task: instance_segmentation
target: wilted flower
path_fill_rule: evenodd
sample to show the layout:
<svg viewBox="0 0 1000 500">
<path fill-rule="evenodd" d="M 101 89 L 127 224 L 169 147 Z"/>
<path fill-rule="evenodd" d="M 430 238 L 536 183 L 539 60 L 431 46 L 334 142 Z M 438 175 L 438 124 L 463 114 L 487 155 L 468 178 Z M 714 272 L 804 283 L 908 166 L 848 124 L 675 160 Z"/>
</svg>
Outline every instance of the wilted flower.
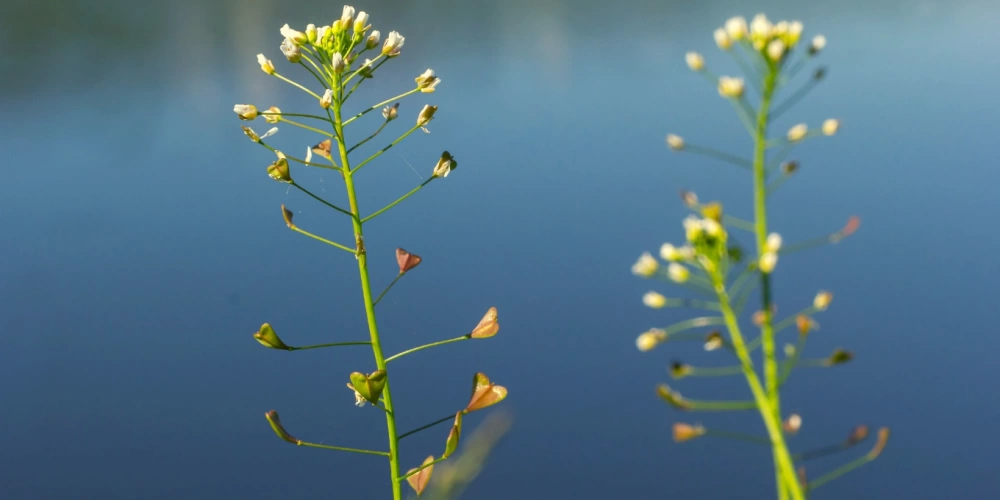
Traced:
<svg viewBox="0 0 1000 500">
<path fill-rule="evenodd" d="M 275 106 L 271 106 L 267 111 L 264 116 L 264 120 L 268 123 L 277 123 L 281 121 L 281 110 Z"/>
<path fill-rule="evenodd" d="M 657 271 L 659 267 L 659 263 L 648 252 L 644 252 L 632 266 L 631 271 L 634 274 L 646 278 L 652 277 Z"/>
<path fill-rule="evenodd" d="M 320 155 L 328 159 L 331 159 L 332 143 L 331 139 L 327 139 L 315 145 L 310 149 L 314 153 Z"/>
<path fill-rule="evenodd" d="M 354 22 L 353 30 L 357 34 L 363 34 L 369 26 L 368 24 L 369 16 L 366 12 L 362 11 L 357 16 Z"/>
<path fill-rule="evenodd" d="M 677 135 L 673 134 L 668 134 L 666 137 L 666 142 L 668 146 L 671 150 L 678 151 L 683 149 L 685 144 L 683 138 Z"/>
<path fill-rule="evenodd" d="M 397 102 L 391 106 L 387 106 L 382 110 L 382 114 L 386 121 L 391 121 L 397 118 L 398 112 L 399 103 Z"/>
<path fill-rule="evenodd" d="M 808 128 L 806 124 L 800 123 L 790 128 L 787 134 L 788 141 L 792 142 L 796 142 L 802 140 L 808 132 Z"/>
<path fill-rule="evenodd" d="M 282 203 L 281 207 L 283 218 L 289 228 L 294 228 L 293 219 L 293 212 L 288 209 Z"/>
<path fill-rule="evenodd" d="M 774 39 L 768 44 L 767 48 L 767 52 L 768 56 L 771 60 L 776 62 L 781 60 L 785 54 L 786 46 L 785 42 L 780 39 Z"/>
<path fill-rule="evenodd" d="M 242 126 L 244 133 L 254 142 L 259 142 L 265 138 L 269 137 L 277 133 L 279 129 L 277 127 L 273 127 L 263 134 L 259 136 L 254 130 L 246 126 Z"/>
<path fill-rule="evenodd" d="M 384 42 L 382 52 L 386 57 L 394 57 L 399 55 L 401 47 L 404 45 L 405 38 L 395 31 L 391 31 Z"/>
<path fill-rule="evenodd" d="M 419 87 L 423 93 L 428 93 L 434 92 L 436 86 L 440 83 L 441 79 L 435 76 L 433 69 L 428 69 L 415 79 L 418 89 Z"/>
<path fill-rule="evenodd" d="M 798 315 L 795 320 L 797 329 L 798 329 L 800 335 L 808 335 L 810 331 L 820 328 L 818 324 L 812 317 L 804 315 Z"/>
<path fill-rule="evenodd" d="M 690 278 L 690 271 L 684 266 L 678 263 L 670 263 L 667 268 L 667 272 L 669 279 L 677 283 L 684 283 Z"/>
<path fill-rule="evenodd" d="M 849 362 L 853 359 L 853 354 L 849 351 L 844 350 L 840 348 L 836 348 L 830 357 L 825 360 L 824 363 L 827 366 L 833 366 Z"/>
<path fill-rule="evenodd" d="M 366 44 L 366 49 L 369 50 L 375 48 L 379 44 L 380 40 L 380 31 L 375 30 L 367 37 Z"/>
<path fill-rule="evenodd" d="M 713 36 L 718 47 L 723 50 L 729 50 L 732 46 L 732 41 L 731 37 L 727 34 L 726 30 L 720 28 L 713 31 Z"/>
<path fill-rule="evenodd" d="M 663 295 L 658 293 L 654 291 L 652 291 L 645 293 L 642 300 L 645 306 L 652 308 L 657 309 L 664 307 L 667 303 L 667 299 Z"/>
<path fill-rule="evenodd" d="M 330 89 L 326 89 L 324 93 L 319 102 L 320 106 L 325 109 L 329 108 L 332 103 L 333 97 L 333 91 Z"/>
<path fill-rule="evenodd" d="M 826 44 L 826 40 L 825 36 L 821 35 L 816 35 L 813 39 L 807 53 L 811 56 L 814 55 L 824 49 Z"/>
<path fill-rule="evenodd" d="M 403 274 L 416 267 L 422 262 L 422 258 L 415 254 L 413 254 L 401 248 L 396 248 L 396 256 L 400 274 Z"/>
<path fill-rule="evenodd" d="M 743 78 L 723 76 L 719 78 L 718 85 L 718 91 L 721 96 L 729 98 L 738 98 L 742 96 L 745 86 Z"/>
<path fill-rule="evenodd" d="M 434 177 L 447 177 L 451 170 L 457 169 L 457 162 L 448 151 L 444 151 L 433 170 L 432 175 Z"/>
<path fill-rule="evenodd" d="M 693 425 L 678 422 L 673 425 L 673 439 L 677 442 L 684 442 L 701 436 L 706 433 L 706 429 L 699 424 Z"/>
<path fill-rule="evenodd" d="M 822 131 L 824 135 L 830 136 L 834 135 L 838 131 L 840 124 L 839 120 L 835 119 L 828 119 L 823 122 L 822 127 Z"/>
<path fill-rule="evenodd" d="M 776 265 L 778 258 L 777 253 L 773 252 L 766 252 L 759 258 L 759 267 L 760 271 L 766 274 L 771 273 L 774 269 Z"/>
<path fill-rule="evenodd" d="M 713 331 L 706 337 L 706 341 L 703 348 L 707 351 L 713 351 L 723 346 L 725 341 L 719 331 Z"/>
<path fill-rule="evenodd" d="M 785 161 L 780 166 L 780 170 L 783 175 L 790 175 L 796 172 L 799 167 L 799 163 L 796 161 Z"/>
<path fill-rule="evenodd" d="M 686 62 L 690 69 L 694 71 L 701 71 L 704 67 L 704 59 L 699 53 L 695 52 L 688 52 L 685 56 Z"/>
<path fill-rule="evenodd" d="M 238 104 L 234 106 L 234 111 L 238 116 L 242 120 L 253 120 L 257 117 L 258 113 L 257 109 L 254 105 L 242 104 Z"/>
<path fill-rule="evenodd" d="M 425 105 L 422 109 L 418 115 L 417 122 L 417 126 L 423 126 L 427 124 L 433 117 L 437 110 L 437 106 Z"/>
<path fill-rule="evenodd" d="M 257 60 L 261 68 L 266 74 L 271 75 L 275 74 L 275 68 L 272 62 L 268 59 L 262 54 L 257 54 Z"/>
<path fill-rule="evenodd" d="M 270 177 L 275 180 L 288 183 L 292 183 L 288 162 L 286 157 L 281 151 L 275 151 L 278 159 L 273 163 L 267 167 L 267 172 Z"/>
<path fill-rule="evenodd" d="M 821 291 L 814 297 L 813 307 L 820 311 L 825 311 L 828 307 L 832 301 L 833 296 L 831 292 L 825 291 Z"/>
<path fill-rule="evenodd" d="M 280 34 L 283 36 L 294 45 L 302 45 L 308 42 L 308 38 L 306 34 L 302 32 L 290 28 L 289 24 L 285 24 L 280 30 Z"/>
<path fill-rule="evenodd" d="M 296 63 L 301 60 L 301 52 L 297 45 L 289 38 L 285 38 L 279 47 L 281 51 L 289 62 Z"/>
<path fill-rule="evenodd" d="M 747 34 L 748 29 L 746 19 L 741 16 L 736 16 L 727 20 L 725 24 L 725 31 L 732 40 L 742 40 Z"/>
<path fill-rule="evenodd" d="M 782 237 L 777 233 L 772 233 L 767 236 L 765 244 L 765 250 L 771 252 L 778 252 L 782 245 Z"/>
<path fill-rule="evenodd" d="M 666 340 L 667 336 L 664 330 L 658 329 L 652 329 L 639 335 L 636 341 L 637 348 L 643 352 L 651 351 L 657 344 Z"/>
</svg>

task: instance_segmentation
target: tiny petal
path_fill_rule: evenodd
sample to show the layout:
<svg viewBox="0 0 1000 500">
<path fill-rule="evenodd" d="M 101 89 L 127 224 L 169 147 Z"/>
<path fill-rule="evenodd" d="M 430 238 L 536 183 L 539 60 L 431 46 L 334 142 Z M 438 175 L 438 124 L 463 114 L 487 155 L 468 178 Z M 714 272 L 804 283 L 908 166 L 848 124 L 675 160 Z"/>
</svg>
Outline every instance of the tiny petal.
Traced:
<svg viewBox="0 0 1000 500">
<path fill-rule="evenodd" d="M 839 129 L 840 124 L 839 120 L 835 119 L 828 119 L 823 122 L 822 127 L 822 131 L 824 135 L 831 136 L 837 133 Z"/>
<path fill-rule="evenodd" d="M 262 135 L 261 134 L 260 139 L 264 139 L 268 137 L 272 136 L 278 132 L 280 130 L 276 127 L 272 127 L 266 132 Z"/>
<path fill-rule="evenodd" d="M 683 149 L 685 145 L 683 138 L 677 135 L 673 134 L 668 134 L 666 137 L 666 142 L 668 146 L 671 150 L 678 151 Z"/>
<path fill-rule="evenodd" d="M 633 274 L 646 278 L 652 277 L 657 271 L 659 267 L 659 263 L 647 252 L 643 253 L 632 267 L 631 270 Z"/>
<path fill-rule="evenodd" d="M 704 67 L 704 59 L 699 53 L 695 52 L 688 52 L 685 57 L 686 63 L 690 69 L 697 72 L 702 70 Z"/>
<path fill-rule="evenodd" d="M 642 301 L 648 307 L 655 309 L 663 308 L 667 302 L 666 297 L 654 291 L 651 291 L 644 294 Z"/>
<path fill-rule="evenodd" d="M 311 163 L 313 154 L 313 152 L 312 148 L 308 147 L 307 146 L 307 150 L 305 158 L 305 162 L 307 163 Z"/>
<path fill-rule="evenodd" d="M 380 33 L 378 30 L 374 30 L 368 37 L 366 40 L 366 49 L 370 50 L 374 48 L 379 45 L 380 39 Z"/>
<path fill-rule="evenodd" d="M 808 128 L 806 124 L 800 123 L 790 128 L 787 134 L 788 141 L 792 142 L 796 142 L 802 140 L 808 132 Z"/>
<path fill-rule="evenodd" d="M 311 23 L 307 25 L 305 33 L 308 41 L 311 44 L 315 44 L 319 38 L 319 33 L 317 27 Z"/>
<path fill-rule="evenodd" d="M 257 60 L 260 65 L 262 70 L 267 74 L 272 75 L 275 73 L 275 68 L 272 62 L 263 55 L 265 54 L 257 54 Z"/>
</svg>

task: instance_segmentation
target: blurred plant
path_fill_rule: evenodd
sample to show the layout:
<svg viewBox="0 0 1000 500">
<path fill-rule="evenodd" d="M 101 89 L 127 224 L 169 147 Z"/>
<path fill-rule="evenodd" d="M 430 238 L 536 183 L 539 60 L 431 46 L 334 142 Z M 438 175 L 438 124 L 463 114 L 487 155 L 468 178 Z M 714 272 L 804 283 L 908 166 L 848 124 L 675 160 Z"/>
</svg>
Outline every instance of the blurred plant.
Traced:
<svg viewBox="0 0 1000 500">
<path fill-rule="evenodd" d="M 235 105 L 234 110 L 241 120 L 253 120 L 260 116 L 269 124 L 283 123 L 319 134 L 324 140 L 306 149 L 305 159 L 289 156 L 263 141 L 278 131 L 275 127 L 260 135 L 248 127 L 243 127 L 244 133 L 254 142 L 273 152 L 277 159 L 265 169 L 271 178 L 294 187 L 320 203 L 350 218 L 354 239 L 353 245 L 337 243 L 299 228 L 293 221 L 293 213 L 282 205 L 283 220 L 291 230 L 351 254 L 356 257 L 370 338 L 365 341 L 353 341 L 294 347 L 286 344 L 266 322 L 253 337 L 265 347 L 287 351 L 351 345 L 370 345 L 374 356 L 374 367 L 347 374 L 347 387 L 353 392 L 357 407 L 369 403 L 386 416 L 388 451 L 357 449 L 306 442 L 289 435 L 273 409 L 265 415 L 275 433 L 284 440 L 297 445 L 388 457 L 393 499 L 402 499 L 402 482 L 408 482 L 419 495 L 429 481 L 434 465 L 447 459 L 458 447 L 464 415 L 497 404 L 506 397 L 508 391 L 481 373 L 474 374 L 471 397 L 466 406 L 436 421 L 404 433 L 398 433 L 396 411 L 391 397 L 388 363 L 403 356 L 428 348 L 464 340 L 488 338 L 496 334 L 499 328 L 496 308 L 490 308 L 470 334 L 415 347 L 388 357 L 384 356 L 375 313 L 375 306 L 402 277 L 421 263 L 422 258 L 401 248 L 396 250 L 398 274 L 377 297 L 372 293 L 363 229 L 373 220 L 437 179 L 447 177 L 458 163 L 447 150 L 438 158 L 429 178 L 395 201 L 366 216 L 361 216 L 354 180 L 360 169 L 419 129 L 426 131 L 437 110 L 437 106 L 425 105 L 415 116 L 414 124 L 397 138 L 364 160 L 352 163 L 351 155 L 358 147 L 375 138 L 393 121 L 399 117 L 399 100 L 411 95 L 433 93 L 441 80 L 429 69 L 415 78 L 415 86 L 399 95 L 366 107 L 344 120 L 345 103 L 365 80 L 372 78 L 383 65 L 400 55 L 405 39 L 397 32 L 390 32 L 382 43 L 379 31 L 370 31 L 367 14 L 345 5 L 341 17 L 328 26 L 319 27 L 309 24 L 304 31 L 294 30 L 286 24 L 280 31 L 284 39 L 279 47 L 286 60 L 303 68 L 319 82 L 324 90 L 314 91 L 278 72 L 274 64 L 261 53 L 256 58 L 263 72 L 288 83 L 314 98 L 319 108 L 315 113 L 285 113 L 275 106 L 263 111 L 250 104 Z M 400 466 L 399 442 L 406 437 L 445 422 L 452 422 L 443 453 L 437 459 L 432 454 L 419 466 L 402 474 Z M 289 162 L 336 171 L 343 180 L 347 194 L 348 208 L 342 208 L 314 194 L 293 179 Z M 383 121 L 374 132 L 351 146 L 347 141 L 344 127 L 381 108 Z M 320 128 L 300 123 L 300 119 L 315 121 Z M 374 51 L 373 58 L 360 59 L 368 51 Z"/>
<path fill-rule="evenodd" d="M 725 214 L 720 202 L 701 203 L 693 192 L 681 191 L 682 202 L 696 213 L 683 220 L 687 243 L 681 246 L 664 244 L 659 252 L 666 265 L 644 252 L 631 271 L 644 278 L 662 278 L 704 295 L 706 299 L 668 298 L 656 292 L 647 292 L 642 301 L 651 308 L 686 307 L 710 311 L 710 315 L 687 320 L 668 327 L 648 330 L 637 338 L 637 347 L 646 352 L 667 341 L 692 340 L 703 342 L 706 351 L 727 350 L 739 361 L 735 366 L 704 368 L 676 362 L 670 367 L 672 378 L 743 375 L 754 398 L 747 401 L 708 401 L 687 399 L 664 383 L 657 388 L 659 396 L 681 411 L 722 411 L 757 410 L 761 415 L 768 435 L 764 437 L 736 434 L 685 423 L 674 424 L 674 440 L 680 442 L 711 435 L 767 444 L 773 451 L 778 499 L 800 500 L 825 483 L 875 459 L 885 447 L 890 431 L 880 428 L 876 445 L 868 454 L 823 476 L 807 481 L 804 469 L 795 466 L 812 458 L 850 449 L 868 437 L 868 427 L 857 427 L 843 443 L 798 454 L 790 454 L 785 437 L 797 433 L 803 422 L 801 415 L 782 415 L 780 390 L 796 367 L 830 367 L 851 361 L 852 353 L 839 349 L 824 359 L 801 359 L 808 335 L 819 326 L 812 316 L 828 308 L 833 295 L 821 290 L 807 308 L 776 322 L 772 276 L 780 256 L 825 244 L 838 242 L 858 229 L 859 218 L 851 217 L 844 229 L 822 237 L 785 245 L 781 236 L 768 230 L 767 198 L 800 169 L 798 161 L 784 161 L 790 152 L 805 140 L 822 135 L 833 136 L 841 123 L 834 119 L 826 120 L 818 130 L 803 124 L 795 125 L 783 136 L 768 138 L 771 122 L 810 92 L 826 74 L 825 68 L 817 68 L 804 86 L 773 107 L 774 97 L 824 49 L 826 40 L 818 35 L 804 48 L 800 42 L 803 26 L 799 21 L 773 23 L 760 13 L 748 24 L 743 17 L 734 17 L 713 33 L 717 46 L 734 57 L 745 77 L 716 76 L 708 70 L 701 54 L 686 54 L 688 68 L 705 77 L 733 106 L 755 145 L 750 159 L 690 143 L 678 135 L 670 134 L 665 140 L 672 151 L 704 154 L 752 172 L 755 214 L 751 221 Z M 737 319 L 759 283 L 762 308 L 751 316 L 761 335 L 748 341 Z M 785 345 L 785 358 L 779 361 L 776 351 L 776 335 L 793 325 L 799 333 L 796 345 Z M 755 238 L 755 247 L 745 249 L 729 229 L 749 231 Z M 752 354 L 760 346 L 762 374 L 758 374 Z M 728 336 L 715 329 L 708 334 L 689 331 L 705 327 L 724 327 Z M 759 99 L 752 103 L 744 81 L 749 81 Z"/>
</svg>

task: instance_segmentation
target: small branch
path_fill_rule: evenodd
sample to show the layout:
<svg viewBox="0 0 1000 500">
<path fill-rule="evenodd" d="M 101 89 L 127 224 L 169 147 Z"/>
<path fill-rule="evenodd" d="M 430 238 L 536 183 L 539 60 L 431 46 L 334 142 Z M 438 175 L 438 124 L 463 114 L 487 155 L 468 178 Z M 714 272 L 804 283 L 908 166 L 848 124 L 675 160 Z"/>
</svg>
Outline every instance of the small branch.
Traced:
<svg viewBox="0 0 1000 500">
<path fill-rule="evenodd" d="M 327 165 L 310 162 L 306 162 L 306 161 L 296 157 L 292 156 L 285 155 L 287 160 L 293 161 L 307 166 L 317 167 L 322 168 L 340 171 L 340 167 L 333 165 Z M 265 143 L 262 140 L 259 144 L 271 151 L 276 153 L 278 150 Z"/>
<path fill-rule="evenodd" d="M 737 228 L 747 231 L 751 232 L 755 230 L 755 227 L 753 222 L 745 220 L 732 216 L 723 214 L 723 222 Z"/>
<path fill-rule="evenodd" d="M 404 475 L 399 478 L 399 481 L 402 481 L 426 468 L 434 465 L 447 459 L 447 457 L 441 457 L 429 463 L 424 464 Z"/>
<path fill-rule="evenodd" d="M 399 99 L 401 99 L 409 95 L 419 92 L 420 91 L 419 87 L 412 90 L 399 95 L 377 104 L 373 105 L 372 107 L 368 108 L 349 119 L 343 122 L 344 127 L 345 126 L 364 115 L 383 106 Z"/>
<path fill-rule="evenodd" d="M 705 301 L 696 299 L 666 299 L 665 307 L 685 307 L 701 309 L 713 311 L 719 311 L 720 309 L 718 302 Z"/>
<path fill-rule="evenodd" d="M 290 227 L 294 231 L 317 240 L 332 246 L 346 251 L 352 254 L 356 254 L 356 249 L 352 249 L 348 247 L 313 234 L 308 232 L 301 229 L 296 226 Z"/>
<path fill-rule="evenodd" d="M 334 134 L 312 127 L 289 120 L 282 118 L 281 122 L 285 123 L 305 129 L 332 138 L 336 137 Z"/>
<path fill-rule="evenodd" d="M 389 457 L 391 455 L 387 452 L 342 447 L 318 444 L 301 441 L 298 441 L 296 445 L 325 449 L 363 454 L 374 455 Z"/>
<path fill-rule="evenodd" d="M 459 337 L 427 344 L 409 349 L 389 357 L 384 360 L 388 363 L 393 360 L 418 351 L 437 346 L 470 339 L 471 337 L 467 335 L 464 335 Z"/>
<path fill-rule="evenodd" d="M 352 174 L 358 171 L 362 167 L 382 154 L 394 146 L 407 137 L 422 126 L 416 125 L 405 133 L 387 146 L 377 152 L 367 159 L 363 161 L 358 165 L 351 170 Z"/>
<path fill-rule="evenodd" d="M 365 68 L 359 66 L 358 70 L 354 71 L 343 80 L 342 86 L 346 86 L 347 82 L 348 82 L 356 76 Z M 379 61 L 378 64 L 372 67 L 372 74 L 379 67 L 383 64 L 389 60 L 389 58 L 384 59 L 380 61 L 378 60 L 385 56 L 380 54 L 371 62 Z M 358 54 L 360 56 L 362 52 Z"/>
<path fill-rule="evenodd" d="M 749 170 L 752 166 L 752 162 L 743 158 L 723 152 L 711 148 L 690 144 L 685 144 L 682 151 L 688 151 L 721 160 Z"/>
<path fill-rule="evenodd" d="M 706 429 L 705 435 L 737 440 L 769 446 L 773 445 L 767 438 L 740 433 L 738 433 Z"/>
<path fill-rule="evenodd" d="M 300 60 L 299 63 L 301 65 L 307 70 L 326 88 L 330 86 L 329 82 L 319 75 L 323 71 L 315 63 L 313 60 L 306 55 L 303 55 L 302 59 L 306 61 L 315 68 L 315 71 Z"/>
<path fill-rule="evenodd" d="M 350 342 L 341 342 L 324 344 L 304 346 L 298 347 L 289 347 L 288 350 L 293 351 L 311 349 L 321 348 L 342 346 L 361 345 L 369 345 L 372 343 L 369 341 L 352 341 Z"/>
<path fill-rule="evenodd" d="M 742 366 L 715 367 L 708 368 L 698 367 L 687 367 L 684 377 L 695 376 L 713 377 L 722 376 L 738 375 L 742 374 Z"/>
<path fill-rule="evenodd" d="M 307 88 L 277 73 L 273 73 L 273 77 L 274 76 L 304 91 L 315 98 L 320 101 L 321 97 Z"/>
<path fill-rule="evenodd" d="M 745 100 L 742 96 L 738 98 L 728 98 L 736 109 L 739 117 L 744 126 L 753 138 L 756 134 L 752 119 L 753 114 L 748 110 L 749 106 L 745 101 Z"/>
<path fill-rule="evenodd" d="M 663 329 L 664 333 L 669 336 L 689 329 L 707 326 L 722 325 L 724 324 L 724 317 L 714 316 L 712 317 L 699 317 L 679 322 Z"/>
<path fill-rule="evenodd" d="M 359 147 L 375 137 L 386 127 L 389 122 L 385 121 L 374 133 L 365 139 L 348 149 L 348 154 L 352 152 L 355 149 Z"/>
<path fill-rule="evenodd" d="M 780 104 L 775 106 L 771 114 L 772 119 L 776 118 L 807 95 L 813 88 L 817 86 L 820 80 L 813 78 L 811 78 L 805 85 Z"/>
<path fill-rule="evenodd" d="M 340 212 L 352 217 L 353 219 L 354 214 L 349 211 L 332 204 L 321 198 L 317 196 L 292 180 L 291 184 L 303 192 L 316 200 L 333 209 Z"/>
<path fill-rule="evenodd" d="M 757 82 L 764 80 L 759 74 L 756 68 L 750 68 L 745 60 L 733 50 L 729 50 L 727 51 L 737 63 L 746 76 L 746 80 L 750 81 L 756 91 L 759 93 L 760 89 Z M 745 55 L 747 52 L 746 47 L 738 43 L 741 49 Z"/>
<path fill-rule="evenodd" d="M 380 301 L 386 294 L 396 283 L 405 273 L 399 273 L 394 279 L 380 294 L 373 303 L 373 307 L 377 305 Z"/>
<path fill-rule="evenodd" d="M 431 177 L 409 192 L 390 204 L 361 220 L 362 224 L 385 212 L 415 193 L 435 179 L 437 177 Z"/>
<path fill-rule="evenodd" d="M 400 440 L 408 436 L 430 428 L 443 423 L 450 421 L 455 418 L 455 414 L 451 414 L 431 423 L 425 425 L 418 428 L 399 435 L 397 439 Z"/>
<path fill-rule="evenodd" d="M 299 113 L 286 113 L 282 112 L 280 113 L 274 112 L 262 111 L 257 114 L 264 116 L 276 116 L 280 118 L 285 116 L 296 117 L 309 118 L 323 121 L 332 123 L 332 120 L 327 118 L 316 115 Z"/>
<path fill-rule="evenodd" d="M 812 481 L 808 482 L 807 490 L 812 491 L 874 460 L 878 457 L 879 453 L 874 450 L 873 451 L 826 474 Z"/>
</svg>

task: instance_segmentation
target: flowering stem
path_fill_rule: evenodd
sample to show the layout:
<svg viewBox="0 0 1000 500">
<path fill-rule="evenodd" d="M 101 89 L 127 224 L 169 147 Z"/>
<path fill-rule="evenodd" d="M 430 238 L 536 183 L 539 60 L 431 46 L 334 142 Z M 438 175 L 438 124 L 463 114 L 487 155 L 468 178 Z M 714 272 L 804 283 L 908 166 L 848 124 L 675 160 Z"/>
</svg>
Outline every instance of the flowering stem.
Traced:
<svg viewBox="0 0 1000 500">
<path fill-rule="evenodd" d="M 296 122 L 282 118 L 282 122 L 308 130 L 332 138 L 336 136 L 328 132 Z"/>
<path fill-rule="evenodd" d="M 347 120 L 343 122 L 344 127 L 345 126 L 350 123 L 364 115 L 389 103 L 396 100 L 401 99 L 409 95 L 419 92 L 420 91 L 419 87 L 412 90 L 399 95 L 377 104 L 373 105 L 372 107 L 368 108 Z"/>
<path fill-rule="evenodd" d="M 722 325 L 726 323 L 723 317 L 699 317 L 676 323 L 664 329 L 664 333 L 669 335 L 693 328 L 697 328 L 705 326 Z"/>
<path fill-rule="evenodd" d="M 690 144 L 686 144 L 683 149 L 696 153 L 722 160 L 744 168 L 749 169 L 752 167 L 752 162 L 740 157 L 705 147 Z"/>
<path fill-rule="evenodd" d="M 375 137 L 384 129 L 389 122 L 385 121 L 373 134 L 348 149 L 348 153 L 352 152 L 355 149 L 359 147 Z"/>
<path fill-rule="evenodd" d="M 373 302 L 373 306 L 377 305 L 380 301 L 386 294 L 396 283 L 405 273 L 401 272 L 394 279 L 380 294 Z"/>
<path fill-rule="evenodd" d="M 453 414 L 451 414 L 433 422 L 420 427 L 402 434 L 399 437 L 400 440 L 408 436 L 427 429 L 448 421 L 452 420 L 456 416 Z"/>
<path fill-rule="evenodd" d="M 394 355 L 386 359 L 386 364 L 393 360 L 414 352 L 437 346 L 470 339 L 471 337 L 467 335 L 463 335 L 463 336 L 446 340 L 430 343 L 407 350 Z"/>
<path fill-rule="evenodd" d="M 343 342 L 313 345 L 297 347 L 289 347 L 289 351 L 312 349 L 320 348 L 341 346 L 360 345 L 369 345 L 372 343 L 369 341 L 353 341 L 351 342 Z"/>
<path fill-rule="evenodd" d="M 403 476 L 399 478 L 400 481 L 404 480 L 409 477 L 417 473 L 426 468 L 434 465 L 447 459 L 447 457 L 441 457 L 427 464 L 423 464 L 417 468 L 409 472 Z"/>
<path fill-rule="evenodd" d="M 431 177 L 406 194 L 383 208 L 368 216 L 361 220 L 362 223 L 366 222 L 385 212 L 404 200 L 418 191 L 435 179 L 437 177 Z"/>
<path fill-rule="evenodd" d="M 302 90 L 309 94 L 318 100 L 321 100 L 320 96 L 316 94 L 307 88 L 277 73 L 273 73 L 274 76 Z"/>
<path fill-rule="evenodd" d="M 378 157 L 420 128 L 419 124 L 413 127 L 394 141 L 374 154 L 370 157 L 363 161 L 352 170 L 352 173 L 356 172 L 365 165 Z"/>
<path fill-rule="evenodd" d="M 358 70 L 353 72 L 345 78 L 342 84 L 345 85 L 352 79 L 360 73 L 365 67 L 359 67 Z M 378 60 L 383 57 L 385 57 L 381 54 L 375 58 L 372 62 L 379 61 L 379 63 L 379 64 L 372 67 L 372 72 L 386 62 L 388 58 L 384 59 L 381 61 Z"/>
<path fill-rule="evenodd" d="M 372 455 L 376 455 L 390 457 L 389 453 L 380 451 L 368 450 L 351 448 L 325 445 L 300 441 L 296 444 L 303 446 L 325 449 Z"/>
<path fill-rule="evenodd" d="M 343 130 L 344 123 L 341 112 L 342 104 L 338 102 L 333 105 L 334 120 L 333 125 L 337 142 L 349 204 L 352 215 L 352 223 L 357 247 L 355 253 L 357 260 L 364 304 L 376 366 L 380 370 L 385 370 L 386 362 L 383 356 L 372 295 L 367 263 L 367 254 L 364 247 L 363 222 L 360 218 L 359 208 Z M 386 422 L 389 445 L 390 473 L 394 500 L 402 500 L 402 491 L 399 483 L 400 471 L 397 431 L 391 396 L 390 377 L 387 376 L 382 394 L 386 412 Z M 342 89 L 339 74 L 334 74 L 334 88 Z"/>
<path fill-rule="evenodd" d="M 327 206 L 347 215 L 354 216 L 351 212 L 332 204 L 321 198 L 317 196 L 292 180 L 291 184 L 306 194 Z"/>
<path fill-rule="evenodd" d="M 294 231 L 312 238 L 327 244 L 354 254 L 355 250 L 348 247 L 332 241 L 326 239 L 301 229 L 296 226 L 292 226 L 291 229 Z"/>
</svg>

